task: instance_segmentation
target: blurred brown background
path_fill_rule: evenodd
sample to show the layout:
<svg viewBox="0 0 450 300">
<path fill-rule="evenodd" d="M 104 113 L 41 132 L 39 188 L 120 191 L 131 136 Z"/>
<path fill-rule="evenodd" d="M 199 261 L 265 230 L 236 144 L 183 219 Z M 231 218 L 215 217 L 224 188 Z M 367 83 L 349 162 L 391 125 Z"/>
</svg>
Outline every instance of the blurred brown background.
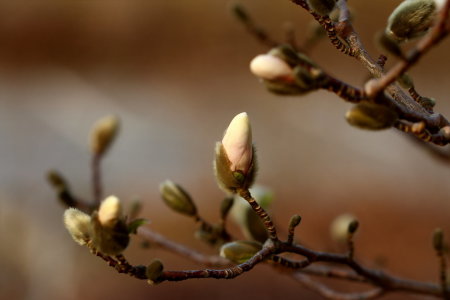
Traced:
<svg viewBox="0 0 450 300">
<path fill-rule="evenodd" d="M 152 220 L 151 227 L 173 239 L 210 253 L 215 252 L 191 237 L 195 226 L 192 221 L 169 210 L 158 197 L 158 184 L 168 178 L 182 184 L 194 196 L 202 214 L 212 222 L 218 218 L 218 208 L 222 195 L 212 176 L 213 147 L 234 115 L 243 111 L 249 112 L 259 155 L 260 169 L 258 182 L 273 188 L 276 198 L 272 211 L 283 233 L 292 214 L 300 213 L 304 220 L 298 231 L 299 237 L 316 249 L 334 250 L 328 234 L 328 225 L 334 217 L 349 211 L 360 219 L 361 227 L 357 239 L 357 257 L 370 267 L 382 259 L 386 269 L 395 274 L 421 280 L 435 281 L 438 277 L 437 262 L 431 246 L 431 233 L 438 225 L 450 234 L 450 165 L 435 160 L 394 130 L 373 133 L 357 130 L 347 125 L 342 115 L 350 106 L 328 92 L 315 92 L 301 98 L 289 97 L 282 98 L 269 94 L 248 71 L 249 60 L 266 49 L 253 40 L 230 15 L 228 1 L 104 0 L 77 1 L 61 0 L 21 1 L 0 1 L 0 294 L 2 299 L 213 299 L 257 297 L 261 299 L 319 299 L 291 279 L 263 266 L 232 281 L 196 280 L 179 283 L 165 283 L 155 287 L 114 272 L 102 262 L 74 243 L 62 225 L 62 208 L 43 178 L 47 170 L 55 167 L 68 177 L 74 191 L 83 198 L 91 197 L 87 135 L 93 122 L 106 114 L 115 113 L 121 117 L 123 126 L 119 139 L 104 161 L 105 194 L 115 194 L 127 202 L 138 195 L 145 203 L 145 216 Z M 419 92 L 438 99 L 436 110 L 450 117 L 449 87 L 450 77 L 449 43 L 447 39 L 411 71 Z M 301 42 L 311 16 L 288 1 L 244 0 L 244 4 L 275 38 L 282 39 L 284 21 L 294 22 Z M 373 56 L 379 53 L 372 43 L 374 33 L 383 27 L 390 12 L 399 1 L 350 1 L 357 14 L 355 25 Z M 334 50 L 329 42 L 322 40 L 311 56 L 328 71 L 355 85 L 361 85 L 367 74 L 358 63 Z M 136 241 L 126 253 L 132 263 L 147 264 L 156 256 L 162 259 L 168 269 L 187 269 L 199 266 L 156 249 L 142 250 Z M 409 299 L 413 297 L 396 294 L 383 299 Z"/>
</svg>

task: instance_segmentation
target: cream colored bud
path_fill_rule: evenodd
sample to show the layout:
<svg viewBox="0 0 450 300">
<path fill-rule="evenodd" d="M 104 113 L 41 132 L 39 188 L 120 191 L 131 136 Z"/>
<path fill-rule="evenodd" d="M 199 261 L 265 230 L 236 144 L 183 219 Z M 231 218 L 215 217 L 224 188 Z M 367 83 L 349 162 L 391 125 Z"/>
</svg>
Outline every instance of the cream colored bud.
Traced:
<svg viewBox="0 0 450 300">
<path fill-rule="evenodd" d="M 104 227 L 110 228 L 114 227 L 121 217 L 122 215 L 122 206 L 119 199 L 114 196 L 108 196 L 101 204 L 98 213 L 98 217 L 100 224 Z"/>
<path fill-rule="evenodd" d="M 233 242 L 227 243 L 222 246 L 220 250 L 220 256 L 230 260 L 236 263 L 243 263 L 254 256 L 256 253 L 262 249 L 262 244 L 254 241 L 235 241 Z"/>
<path fill-rule="evenodd" d="M 285 61 L 278 57 L 268 54 L 262 54 L 257 56 L 251 61 L 250 65 L 250 69 L 253 74 L 258 77 L 267 80 L 274 80 L 286 78 L 292 78 L 292 69 Z"/>
<path fill-rule="evenodd" d="M 81 245 L 85 245 L 91 238 L 91 217 L 85 213 L 75 208 L 68 208 L 64 213 L 64 223 L 66 228 L 69 232 L 74 240 L 76 242 Z"/>
<path fill-rule="evenodd" d="M 353 223 L 356 219 L 353 215 L 349 214 L 344 214 L 335 218 L 331 224 L 330 229 L 331 238 L 337 242 L 343 243 L 346 242 L 349 235 L 349 225 Z"/>
<path fill-rule="evenodd" d="M 243 112 L 235 116 L 230 123 L 222 140 L 222 144 L 229 160 L 231 164 L 229 169 L 232 171 L 239 171 L 246 174 L 251 166 L 253 156 L 252 143 L 252 133 L 249 119 L 247 113 Z"/>
<path fill-rule="evenodd" d="M 111 115 L 102 118 L 96 122 L 91 130 L 90 139 L 90 144 L 91 152 L 96 155 L 103 155 L 108 149 L 114 140 L 118 132 L 120 124 L 118 119 L 115 115 Z"/>
</svg>

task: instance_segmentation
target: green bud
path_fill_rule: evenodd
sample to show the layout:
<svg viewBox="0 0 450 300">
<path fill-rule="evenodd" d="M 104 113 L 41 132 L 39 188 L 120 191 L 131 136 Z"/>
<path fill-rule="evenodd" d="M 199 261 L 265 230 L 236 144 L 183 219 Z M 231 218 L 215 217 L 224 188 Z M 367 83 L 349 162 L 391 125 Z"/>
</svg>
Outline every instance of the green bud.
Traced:
<svg viewBox="0 0 450 300">
<path fill-rule="evenodd" d="M 349 110 L 346 114 L 346 119 L 349 124 L 353 126 L 357 127 L 361 129 L 376 130 L 386 129 L 391 127 L 398 118 L 396 113 L 390 109 L 384 106 L 378 104 L 367 102 L 361 102 Z"/>
<path fill-rule="evenodd" d="M 123 220 L 117 220 L 114 225 L 114 227 L 105 226 L 100 222 L 98 213 L 94 212 L 91 217 L 91 224 L 93 229 L 93 233 L 92 244 L 98 251 L 107 255 L 117 255 L 123 252 L 127 248 L 129 241 L 129 234 L 127 226 Z"/>
<path fill-rule="evenodd" d="M 247 12 L 242 5 L 241 5 L 237 3 L 233 4 L 232 7 L 231 6 L 232 12 L 240 21 L 245 23 L 249 21 L 250 18 L 249 17 Z"/>
<path fill-rule="evenodd" d="M 64 223 L 66 228 L 74 240 L 76 242 L 81 245 L 85 245 L 91 239 L 92 233 L 91 221 L 91 217 L 85 213 L 75 208 L 67 208 L 64 214 Z"/>
<path fill-rule="evenodd" d="M 333 221 L 330 226 L 330 232 L 332 239 L 339 243 L 344 243 L 347 241 L 349 234 L 353 234 L 356 230 L 358 226 L 358 223 L 353 215 L 349 214 L 344 214 L 337 216 Z M 351 228 L 352 232 L 349 232 Z"/>
<path fill-rule="evenodd" d="M 292 216 L 290 220 L 289 225 L 290 228 L 294 228 L 298 226 L 300 223 L 302 219 L 301 216 L 297 215 L 293 215 L 295 216 Z"/>
<path fill-rule="evenodd" d="M 402 58 L 403 56 L 403 52 L 399 45 L 399 43 L 389 35 L 386 34 L 385 31 L 380 31 L 382 32 L 378 32 L 375 36 L 375 40 L 378 45 L 382 48 L 382 50 L 386 51 L 396 57 Z"/>
<path fill-rule="evenodd" d="M 336 0 L 307 0 L 307 2 L 310 8 L 316 13 L 323 16 L 326 15 L 330 14 L 334 8 L 336 4 Z"/>
<path fill-rule="evenodd" d="M 234 201 L 234 198 L 232 197 L 227 197 L 222 201 L 220 209 L 221 217 L 223 219 L 225 219 L 233 205 Z"/>
<path fill-rule="evenodd" d="M 223 190 L 229 192 L 234 193 L 237 189 L 241 188 L 243 189 L 248 188 L 252 185 L 256 175 L 257 166 L 256 165 L 257 160 L 255 148 L 253 145 L 252 150 L 252 156 L 253 158 L 250 166 L 245 175 L 237 171 L 231 171 L 231 163 L 229 160 L 222 143 L 217 141 L 215 151 L 214 169 L 217 183 Z"/>
<path fill-rule="evenodd" d="M 185 215 L 190 216 L 197 216 L 197 210 L 195 205 L 192 199 L 188 193 L 180 186 L 169 180 L 167 180 L 160 184 L 160 193 L 164 202 L 173 210 Z"/>
<path fill-rule="evenodd" d="M 107 151 L 114 140 L 119 130 L 120 125 L 119 120 L 116 116 L 111 115 L 104 117 L 96 122 L 91 130 L 90 137 L 90 147 L 91 151 L 94 155 L 101 156 Z"/>
<path fill-rule="evenodd" d="M 157 259 L 155 259 L 147 266 L 146 270 L 146 274 L 148 281 L 149 284 L 154 285 L 154 284 L 158 283 L 158 278 L 162 275 L 164 268 L 164 267 L 161 261 Z"/>
<path fill-rule="evenodd" d="M 444 237 L 443 230 L 440 228 L 438 228 L 434 230 L 433 235 L 433 246 L 436 252 L 442 252 L 444 248 Z"/>
<path fill-rule="evenodd" d="M 251 258 L 259 251 L 262 249 L 262 244 L 254 241 L 236 241 L 227 243 L 222 246 L 220 250 L 220 256 L 221 256 L 234 262 L 240 264 L 245 262 Z"/>
<path fill-rule="evenodd" d="M 67 189 L 68 187 L 68 185 L 66 181 L 62 175 L 58 172 L 54 170 L 52 170 L 47 173 L 47 179 L 50 184 L 56 189 Z"/>
<path fill-rule="evenodd" d="M 393 11 L 388 20 L 388 24 L 386 30 L 387 35 L 399 41 L 404 41 L 424 35 L 433 24 L 436 17 L 437 6 L 435 0 L 405 0 Z"/>
</svg>

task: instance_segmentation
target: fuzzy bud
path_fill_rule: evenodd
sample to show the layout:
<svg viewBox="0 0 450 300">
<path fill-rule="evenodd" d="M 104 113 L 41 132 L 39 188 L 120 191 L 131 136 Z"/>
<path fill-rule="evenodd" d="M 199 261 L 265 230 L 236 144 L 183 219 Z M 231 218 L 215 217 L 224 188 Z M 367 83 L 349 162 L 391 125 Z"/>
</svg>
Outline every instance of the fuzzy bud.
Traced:
<svg viewBox="0 0 450 300">
<path fill-rule="evenodd" d="M 334 219 L 330 226 L 330 232 L 332 239 L 340 243 L 344 243 L 347 241 L 349 234 L 353 234 L 356 230 L 358 226 L 356 225 L 358 224 L 355 217 L 352 215 L 348 214 L 344 214 L 339 216 Z M 350 232 L 350 228 L 351 230 L 353 232 Z"/>
<path fill-rule="evenodd" d="M 331 12 L 334 8 L 336 4 L 336 0 L 307 0 L 307 2 L 310 8 L 316 13 L 323 16 L 326 15 L 330 14 Z"/>
<path fill-rule="evenodd" d="M 386 107 L 378 104 L 367 102 L 361 102 L 356 105 L 349 110 L 345 116 L 348 123 L 353 126 L 357 127 L 361 129 L 376 130 L 386 129 L 391 127 L 398 118 L 397 114 L 393 111 Z"/>
<path fill-rule="evenodd" d="M 436 13 L 442 4 L 443 1 L 433 0 L 405 0 L 393 11 L 388 20 L 388 24 L 386 30 L 386 34 L 390 37 L 399 41 L 406 41 L 423 35 L 427 32 L 429 28 L 433 26 L 436 18 Z"/>
<path fill-rule="evenodd" d="M 114 196 L 108 196 L 101 204 L 98 213 L 98 217 L 99 221 L 103 227 L 107 227 L 112 228 L 118 222 L 122 215 L 122 206 L 119 199 Z"/>
<path fill-rule="evenodd" d="M 91 217 L 85 213 L 75 208 L 70 208 L 65 210 L 64 217 L 64 223 L 66 228 L 69 232 L 74 240 L 76 242 L 81 245 L 85 245 L 89 241 L 91 237 Z"/>
<path fill-rule="evenodd" d="M 182 214 L 189 216 L 197 216 L 197 210 L 195 205 L 192 199 L 188 193 L 180 186 L 169 180 L 167 180 L 160 184 L 160 191 L 163 201 L 172 209 Z"/>
<path fill-rule="evenodd" d="M 252 257 L 259 251 L 262 249 L 262 244 L 254 241 L 236 241 L 227 243 L 222 246 L 220 250 L 220 256 L 221 256 L 234 262 L 240 264 L 245 262 Z"/>
<path fill-rule="evenodd" d="M 228 127 L 222 140 L 222 142 L 218 142 L 216 146 L 216 151 L 214 164 L 215 168 L 216 177 L 220 186 L 224 189 L 232 192 L 239 188 L 245 188 L 250 186 L 253 181 L 255 173 L 255 157 L 252 142 L 252 134 L 249 119 L 245 112 L 235 116 Z"/>
<path fill-rule="evenodd" d="M 149 284 L 153 285 L 157 283 L 158 283 L 158 279 L 161 275 L 163 273 L 164 267 L 161 261 L 157 259 L 155 259 L 147 266 L 146 270 L 146 274 L 148 281 Z"/>
<path fill-rule="evenodd" d="M 112 116 L 107 116 L 97 121 L 93 126 L 91 130 L 90 139 L 90 145 L 91 151 L 94 155 L 101 156 L 107 151 L 114 140 L 118 132 L 120 123 L 119 124 L 119 120 L 116 116 L 110 115 Z"/>
</svg>

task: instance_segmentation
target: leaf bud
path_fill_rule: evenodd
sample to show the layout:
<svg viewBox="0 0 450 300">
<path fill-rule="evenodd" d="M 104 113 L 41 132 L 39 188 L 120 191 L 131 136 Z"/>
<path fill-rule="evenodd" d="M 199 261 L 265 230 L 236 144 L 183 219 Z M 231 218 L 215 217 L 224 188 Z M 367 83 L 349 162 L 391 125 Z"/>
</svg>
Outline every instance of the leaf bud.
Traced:
<svg viewBox="0 0 450 300">
<path fill-rule="evenodd" d="M 340 243 L 344 243 L 347 241 L 349 234 L 353 234 L 356 230 L 358 226 L 358 222 L 354 216 L 350 214 L 342 214 L 334 219 L 330 226 L 330 233 L 333 240 Z"/>
<path fill-rule="evenodd" d="M 393 111 L 386 107 L 378 104 L 367 102 L 360 102 L 351 108 L 346 114 L 346 119 L 349 124 L 353 126 L 357 127 L 361 129 L 376 130 L 386 129 L 391 127 L 395 122 L 398 118 L 397 114 Z"/>
<path fill-rule="evenodd" d="M 197 209 L 191 197 L 182 187 L 175 183 L 169 180 L 162 182 L 159 187 L 161 196 L 163 200 L 166 204 L 168 206 L 175 211 L 188 216 L 197 216 Z"/>
<path fill-rule="evenodd" d="M 398 6 L 394 10 L 388 19 L 388 22 L 386 30 L 386 34 L 390 37 L 399 41 L 406 41 L 423 35 L 427 32 L 429 28 L 433 26 L 437 15 L 436 13 L 442 1 L 430 0 L 405 0 Z"/>
<path fill-rule="evenodd" d="M 227 243 L 222 246 L 220 250 L 220 256 L 221 256 L 233 262 L 240 264 L 245 262 L 251 258 L 259 251 L 262 249 L 262 244 L 254 241 L 236 241 Z"/>
<path fill-rule="evenodd" d="M 155 259 L 147 266 L 146 270 L 146 274 L 148 281 L 149 284 L 153 285 L 157 283 L 158 283 L 158 278 L 162 275 L 164 268 L 164 267 L 161 261 L 157 259 Z"/>
<path fill-rule="evenodd" d="M 91 130 L 90 137 L 90 147 L 91 151 L 94 155 L 101 156 L 107 151 L 114 140 L 119 130 L 120 123 L 118 118 L 114 115 L 110 115 L 102 118 L 96 122 L 93 126 Z"/>
<path fill-rule="evenodd" d="M 47 173 L 47 179 L 50 184 L 56 189 L 67 189 L 68 187 L 68 185 L 66 181 L 62 175 L 58 172 L 54 170 L 52 170 Z"/>
<path fill-rule="evenodd" d="M 300 215 L 295 215 L 291 217 L 289 224 L 289 228 L 293 228 L 297 227 L 300 223 L 302 219 Z"/>
<path fill-rule="evenodd" d="M 66 228 L 74 240 L 76 242 L 81 245 L 85 245 L 91 238 L 91 217 L 87 214 L 75 208 L 67 208 L 64 213 L 64 223 Z"/>
<path fill-rule="evenodd" d="M 316 13 L 323 16 L 328 15 L 332 12 L 336 4 L 336 0 L 307 0 L 307 2 L 310 8 Z"/>
</svg>

